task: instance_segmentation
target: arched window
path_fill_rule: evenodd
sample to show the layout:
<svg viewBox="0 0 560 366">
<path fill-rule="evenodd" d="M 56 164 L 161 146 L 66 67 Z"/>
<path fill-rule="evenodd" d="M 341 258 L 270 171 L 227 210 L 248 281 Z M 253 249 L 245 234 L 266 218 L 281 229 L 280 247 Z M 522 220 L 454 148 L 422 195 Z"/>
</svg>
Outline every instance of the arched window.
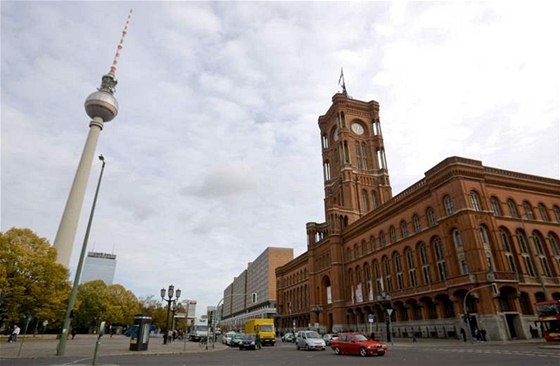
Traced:
<svg viewBox="0 0 560 366">
<path fill-rule="evenodd" d="M 426 285 L 430 285 L 431 283 L 430 268 L 429 264 L 427 251 L 426 246 L 424 243 L 420 243 L 418 247 L 420 260 L 420 263 L 422 267 L 423 283 Z"/>
<path fill-rule="evenodd" d="M 362 256 L 367 254 L 368 250 L 367 252 L 367 244 L 365 240 L 362 240 L 361 247 L 361 254 Z"/>
<path fill-rule="evenodd" d="M 537 249 L 537 253 L 542 269 L 544 273 L 547 277 L 552 277 L 552 272 L 550 267 L 548 261 L 545 250 L 544 243 L 544 239 L 540 233 L 536 231 L 533 232 L 533 237 L 536 249 Z"/>
<path fill-rule="evenodd" d="M 516 204 L 512 199 L 508 199 L 507 204 L 509 210 L 510 216 L 515 218 L 519 218 L 519 215 L 517 210 L 517 206 Z"/>
<path fill-rule="evenodd" d="M 362 204 L 361 211 L 364 213 L 369 211 L 370 209 L 369 205 L 368 194 L 366 190 L 362 190 Z"/>
<path fill-rule="evenodd" d="M 430 207 L 426 210 L 426 215 L 428 222 L 428 226 L 431 227 L 436 225 L 437 224 L 437 220 L 434 209 Z"/>
<path fill-rule="evenodd" d="M 402 265 L 401 256 L 397 251 L 393 255 L 394 266 L 395 268 L 397 279 L 397 288 L 400 290 L 404 288 L 403 269 Z"/>
<path fill-rule="evenodd" d="M 376 293 L 380 293 L 384 291 L 384 289 L 381 276 L 380 266 L 378 261 L 374 260 L 373 264 L 375 280 L 376 284 Z"/>
<path fill-rule="evenodd" d="M 378 205 L 377 192 L 375 191 L 371 191 L 371 195 L 372 209 L 376 208 Z"/>
<path fill-rule="evenodd" d="M 382 230 L 379 235 L 381 249 L 382 248 L 386 246 L 386 241 L 385 234 Z"/>
<path fill-rule="evenodd" d="M 468 265 L 464 254 L 464 250 L 461 235 L 459 231 L 460 230 L 455 229 L 452 231 L 452 235 L 455 247 L 460 270 L 461 274 L 465 275 L 469 273 Z"/>
<path fill-rule="evenodd" d="M 370 243 L 371 251 L 373 251 L 377 250 L 376 240 L 375 240 L 374 236 L 371 236 L 370 239 Z"/>
<path fill-rule="evenodd" d="M 367 262 L 364 266 L 364 271 L 367 289 L 367 293 L 368 299 L 370 301 L 374 300 L 373 299 L 372 276 L 370 266 Z"/>
<path fill-rule="evenodd" d="M 553 254 L 556 259 L 556 261 L 559 267 L 560 265 L 560 244 L 558 238 L 552 233 L 551 232 L 548 236 L 548 240 L 552 249 Z"/>
<path fill-rule="evenodd" d="M 326 137 L 326 134 L 322 134 L 321 139 L 322 137 L 322 148 L 325 149 L 329 147 L 327 135 Z"/>
<path fill-rule="evenodd" d="M 492 210 L 495 216 L 502 216 L 502 213 L 500 204 L 499 200 L 495 197 L 492 197 L 491 200 L 491 204 Z"/>
<path fill-rule="evenodd" d="M 471 205 L 474 210 L 477 211 L 481 211 L 482 209 L 479 194 L 475 191 L 474 190 L 470 192 Z"/>
<path fill-rule="evenodd" d="M 447 216 L 449 216 L 453 214 L 454 212 L 454 207 L 453 202 L 450 196 L 448 195 L 446 195 L 443 200 L 445 211 Z"/>
<path fill-rule="evenodd" d="M 331 170 L 330 163 L 329 161 L 325 161 L 324 164 L 324 180 L 327 181 L 331 180 Z"/>
<path fill-rule="evenodd" d="M 553 210 L 555 217 L 557 223 L 560 223 L 560 207 L 556 205 L 554 205 L 553 208 Z"/>
<path fill-rule="evenodd" d="M 396 230 L 394 226 L 390 226 L 390 230 L 389 228 L 390 233 L 390 237 L 391 243 L 395 243 L 397 241 L 397 237 Z"/>
<path fill-rule="evenodd" d="M 486 260 L 488 268 L 491 271 L 495 271 L 495 264 L 493 256 L 487 229 L 485 225 L 480 225 L 479 228 L 479 233 L 481 241 L 483 245 L 484 251 L 486 256 Z"/>
<path fill-rule="evenodd" d="M 516 266 L 514 258 L 514 253 L 512 249 L 511 241 L 509 233 L 504 229 L 500 228 L 499 232 L 502 245 L 504 249 L 505 254 L 509 269 L 510 272 L 517 272 Z"/>
<path fill-rule="evenodd" d="M 550 221 L 546 207 L 544 204 L 541 203 L 538 205 L 541 218 L 542 221 L 548 222 Z"/>
<path fill-rule="evenodd" d="M 412 218 L 414 229 L 415 232 L 417 233 L 421 231 L 422 229 L 421 222 L 419 216 L 415 214 Z"/>
<path fill-rule="evenodd" d="M 417 286 L 416 269 L 413 253 L 412 249 L 409 247 L 405 249 L 405 253 L 408 272 L 409 278 L 410 287 L 416 288 L 415 287 Z"/>
<path fill-rule="evenodd" d="M 526 218 L 530 220 L 534 220 L 534 216 L 531 204 L 527 201 L 523 201 L 523 206 L 525 213 Z"/>
<path fill-rule="evenodd" d="M 529 251 L 528 245 L 528 241 L 524 231 L 519 229 L 516 232 L 516 237 L 519 247 L 521 251 L 522 258 L 525 265 L 525 268 L 529 276 L 535 277 L 536 275 L 535 267 Z"/>
<path fill-rule="evenodd" d="M 383 263 L 385 274 L 385 282 L 387 287 L 387 291 L 389 292 L 393 291 L 392 277 L 391 272 L 391 268 L 389 259 L 386 255 L 383 259 Z"/>
<path fill-rule="evenodd" d="M 447 278 L 447 271 L 445 258 L 445 254 L 444 252 L 442 243 L 440 238 L 436 237 L 433 241 L 434 251 L 435 251 L 436 261 L 438 272 L 439 281 L 445 281 Z"/>
<path fill-rule="evenodd" d="M 401 231 L 401 236 L 402 238 L 406 238 L 408 235 L 408 229 L 407 222 L 404 220 L 402 220 L 400 225 Z"/>
<path fill-rule="evenodd" d="M 347 261 L 351 261 L 352 259 L 352 253 L 350 248 L 347 248 L 346 251 L 346 259 Z"/>
<path fill-rule="evenodd" d="M 360 256 L 358 244 L 354 244 L 354 258 L 359 258 Z"/>
</svg>

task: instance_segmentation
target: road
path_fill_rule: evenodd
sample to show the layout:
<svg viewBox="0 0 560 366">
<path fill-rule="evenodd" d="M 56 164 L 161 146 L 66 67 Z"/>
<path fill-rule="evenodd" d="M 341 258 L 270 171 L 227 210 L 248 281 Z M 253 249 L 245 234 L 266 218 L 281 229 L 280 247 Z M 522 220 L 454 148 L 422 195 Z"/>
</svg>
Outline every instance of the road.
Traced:
<svg viewBox="0 0 560 366">
<path fill-rule="evenodd" d="M 421 341 L 414 343 L 407 341 L 397 342 L 389 347 L 388 353 L 382 357 L 362 358 L 358 356 L 336 356 L 330 348 L 325 351 L 297 351 L 294 344 L 280 342 L 274 347 L 267 347 L 258 351 L 240 351 L 236 349 L 219 349 L 212 351 L 194 349 L 184 354 L 168 354 L 138 353 L 119 355 L 99 355 L 97 365 L 144 365 L 181 366 L 214 366 L 218 365 L 243 366 L 319 365 L 323 366 L 358 365 L 374 365 L 446 366 L 450 365 L 481 366 L 485 365 L 500 366 L 523 366 L 527 365 L 548 366 L 560 366 L 560 346 L 551 347 L 542 342 L 476 343 L 472 344 L 455 341 Z M 75 357 L 4 358 L 0 360 L 1 366 L 20 366 L 91 365 L 91 357 Z"/>
</svg>

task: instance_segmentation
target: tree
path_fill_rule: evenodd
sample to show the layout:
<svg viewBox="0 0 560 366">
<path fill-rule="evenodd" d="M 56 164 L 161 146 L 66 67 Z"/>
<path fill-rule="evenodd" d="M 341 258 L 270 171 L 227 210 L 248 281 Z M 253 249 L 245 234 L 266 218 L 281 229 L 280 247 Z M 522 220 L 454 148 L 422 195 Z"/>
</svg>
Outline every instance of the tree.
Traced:
<svg viewBox="0 0 560 366">
<path fill-rule="evenodd" d="M 18 323 L 22 325 L 26 317 L 31 315 L 37 322 L 47 320 L 51 326 L 60 326 L 63 321 L 70 290 L 69 272 L 63 265 L 56 263 L 56 250 L 45 238 L 41 238 L 29 229 L 12 228 L 4 233 L 0 232 L 0 289 L 2 289 L 2 306 L 0 306 L 0 327 L 5 323 Z"/>
<path fill-rule="evenodd" d="M 84 283 L 79 286 L 76 301 L 75 316 L 72 322 L 72 326 L 85 331 L 98 327 L 101 321 L 105 321 L 107 325 L 112 324 L 128 325 L 133 323 L 134 315 L 140 313 L 140 303 L 133 293 L 119 284 L 115 284 L 107 286 L 101 279 Z"/>
</svg>

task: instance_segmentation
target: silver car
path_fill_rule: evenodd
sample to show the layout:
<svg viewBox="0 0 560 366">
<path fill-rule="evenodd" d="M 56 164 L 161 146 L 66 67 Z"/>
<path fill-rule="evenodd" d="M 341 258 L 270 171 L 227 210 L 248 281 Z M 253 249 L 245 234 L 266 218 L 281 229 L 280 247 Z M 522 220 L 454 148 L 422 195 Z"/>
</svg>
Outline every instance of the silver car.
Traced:
<svg viewBox="0 0 560 366">
<path fill-rule="evenodd" d="M 325 341 L 322 338 L 316 331 L 301 331 L 297 333 L 296 342 L 296 347 L 298 350 L 302 349 L 307 350 L 320 350 L 324 351 L 326 347 Z"/>
</svg>

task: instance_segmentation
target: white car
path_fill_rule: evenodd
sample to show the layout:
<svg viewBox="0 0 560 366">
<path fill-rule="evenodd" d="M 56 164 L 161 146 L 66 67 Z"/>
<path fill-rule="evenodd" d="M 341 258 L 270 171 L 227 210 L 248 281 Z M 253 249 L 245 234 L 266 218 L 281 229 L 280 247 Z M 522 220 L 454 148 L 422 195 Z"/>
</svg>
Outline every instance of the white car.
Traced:
<svg viewBox="0 0 560 366">
<path fill-rule="evenodd" d="M 296 342 L 296 347 L 299 351 L 300 349 L 307 350 L 320 350 L 324 351 L 326 347 L 325 341 L 322 338 L 316 331 L 301 331 L 297 333 Z"/>
<path fill-rule="evenodd" d="M 232 337 L 237 333 L 233 331 L 228 331 L 230 332 L 225 333 L 222 338 L 222 343 L 227 344 L 225 345 L 230 345 Z"/>
</svg>

